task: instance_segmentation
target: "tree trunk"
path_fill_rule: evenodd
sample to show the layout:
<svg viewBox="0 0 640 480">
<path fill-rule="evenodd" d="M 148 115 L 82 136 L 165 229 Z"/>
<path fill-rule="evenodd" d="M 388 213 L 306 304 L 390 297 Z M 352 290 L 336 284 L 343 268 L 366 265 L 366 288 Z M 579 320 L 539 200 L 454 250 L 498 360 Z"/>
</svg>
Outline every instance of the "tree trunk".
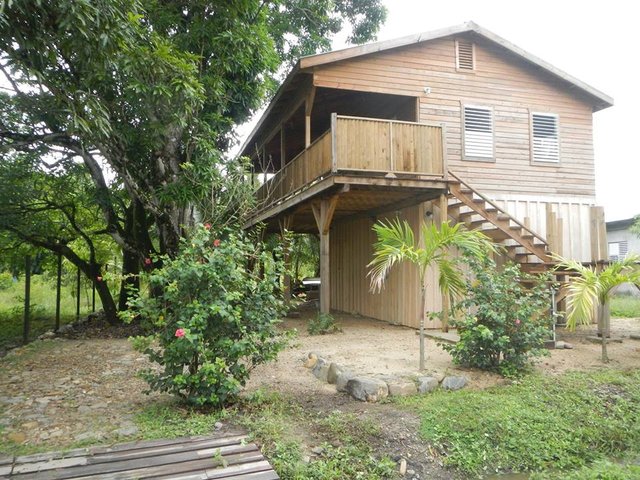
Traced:
<svg viewBox="0 0 640 480">
<path fill-rule="evenodd" d="M 598 323 L 600 327 L 602 352 L 602 363 L 608 363 L 609 359 L 607 349 L 608 337 L 610 333 L 610 324 L 609 303 L 608 299 L 604 304 L 600 304 L 598 308 L 598 312 L 599 316 Z"/>
<path fill-rule="evenodd" d="M 105 281 L 97 281 L 94 276 L 95 287 L 96 285 L 96 290 L 100 298 L 105 315 L 106 318 L 110 325 L 115 325 L 120 323 L 120 319 L 118 318 L 116 305 L 109 288 Z"/>
<path fill-rule="evenodd" d="M 127 301 L 139 290 L 140 286 L 139 276 L 140 270 L 140 264 L 138 254 L 125 251 L 123 253 L 122 273 L 123 277 L 119 294 L 118 309 L 122 311 L 127 309 Z"/>
</svg>

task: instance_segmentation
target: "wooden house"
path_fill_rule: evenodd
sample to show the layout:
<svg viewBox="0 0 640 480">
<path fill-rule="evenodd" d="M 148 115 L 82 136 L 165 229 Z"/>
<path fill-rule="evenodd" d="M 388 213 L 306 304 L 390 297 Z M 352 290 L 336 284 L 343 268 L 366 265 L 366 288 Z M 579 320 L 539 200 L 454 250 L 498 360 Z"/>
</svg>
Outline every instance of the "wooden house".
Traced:
<svg viewBox="0 0 640 480">
<path fill-rule="evenodd" d="M 456 221 L 481 230 L 506 246 L 506 255 L 533 271 L 549 265 L 551 251 L 586 262 L 607 259 L 603 210 L 595 205 L 594 159 L 592 141 L 592 113 L 612 105 L 613 99 L 472 22 L 457 27 L 300 58 L 240 151 L 251 158 L 254 172 L 266 181 L 255 191 L 260 205 L 246 227 L 262 224 L 269 230 L 319 233 L 321 241 L 321 311 L 342 310 L 417 328 L 420 315 L 420 288 L 416 269 L 404 264 L 391 273 L 381 294 L 370 293 L 366 266 L 372 257 L 373 221 L 396 216 L 408 220 L 415 229 L 422 221 Z M 433 274 L 427 280 L 429 310 L 439 311 L 442 301 Z"/>
</svg>

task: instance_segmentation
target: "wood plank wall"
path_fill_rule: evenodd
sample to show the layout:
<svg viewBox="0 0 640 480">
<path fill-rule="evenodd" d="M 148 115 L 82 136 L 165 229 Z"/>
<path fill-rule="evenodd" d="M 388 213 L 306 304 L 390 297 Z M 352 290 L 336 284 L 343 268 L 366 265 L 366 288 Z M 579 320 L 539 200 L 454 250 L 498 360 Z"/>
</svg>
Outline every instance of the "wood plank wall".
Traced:
<svg viewBox="0 0 640 480">
<path fill-rule="evenodd" d="M 384 289 L 379 293 L 371 293 L 367 265 L 372 259 L 373 247 L 376 237 L 372 229 L 374 219 L 367 218 L 337 223 L 331 230 L 330 264 L 331 274 L 331 309 L 361 315 L 415 328 L 419 327 L 420 298 L 419 275 L 417 268 L 410 264 L 401 264 L 393 269 L 385 282 Z M 441 307 L 441 298 L 436 285 L 437 272 L 430 270 L 427 275 L 427 303 L 429 311 L 439 311 Z M 425 205 L 417 205 L 398 211 L 398 218 L 408 221 L 417 235 L 418 226 L 425 217 Z M 440 328 L 440 321 L 427 321 L 427 328 Z M 393 214 L 379 219 L 396 218 Z M 434 217 L 439 221 L 437 210 Z"/>
<path fill-rule="evenodd" d="M 510 214 L 526 224 L 549 241 L 551 250 L 555 253 L 584 262 L 588 262 L 592 260 L 591 241 L 591 228 L 590 221 L 593 204 L 588 198 L 574 197 L 563 198 L 559 197 L 537 196 L 497 195 L 496 203 Z"/>
<path fill-rule="evenodd" d="M 448 167 L 484 193 L 503 193 L 594 196 L 595 184 L 592 139 L 592 107 L 561 81 L 528 65 L 517 57 L 488 42 L 479 40 L 475 47 L 476 57 L 476 70 L 472 72 L 457 72 L 455 66 L 455 38 L 451 37 L 317 67 L 313 70 L 315 86 L 417 96 L 419 100 L 420 121 L 446 123 Z M 461 121 L 463 103 L 493 107 L 496 161 L 482 162 L 462 159 L 462 140 Z M 530 115 L 532 111 L 559 114 L 561 159 L 560 164 L 548 165 L 530 164 Z M 431 93 L 425 94 L 424 87 L 431 87 Z"/>
</svg>

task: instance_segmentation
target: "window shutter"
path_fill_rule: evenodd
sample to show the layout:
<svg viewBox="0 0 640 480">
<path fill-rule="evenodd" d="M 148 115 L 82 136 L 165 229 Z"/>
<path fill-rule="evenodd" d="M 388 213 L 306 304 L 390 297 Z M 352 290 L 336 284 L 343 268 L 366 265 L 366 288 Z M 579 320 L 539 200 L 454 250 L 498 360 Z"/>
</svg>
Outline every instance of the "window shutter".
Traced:
<svg viewBox="0 0 640 480">
<path fill-rule="evenodd" d="M 611 242 L 608 244 L 609 256 L 609 261 L 621 261 L 625 259 L 628 253 L 628 243 L 625 239 L 624 241 L 615 242 Z"/>
<path fill-rule="evenodd" d="M 493 122 L 491 109 L 486 107 L 468 106 L 464 106 L 464 151 L 465 157 L 488 159 L 494 158 L 493 145 Z"/>
<path fill-rule="evenodd" d="M 456 40 L 456 55 L 457 63 L 456 68 L 462 70 L 474 70 L 474 52 L 473 43 L 468 41 L 460 40 Z"/>
<path fill-rule="evenodd" d="M 559 146 L 558 123 L 558 116 L 551 114 L 532 113 L 532 131 L 533 143 L 532 147 L 533 161 L 538 162 L 555 163 L 559 163 Z"/>
</svg>

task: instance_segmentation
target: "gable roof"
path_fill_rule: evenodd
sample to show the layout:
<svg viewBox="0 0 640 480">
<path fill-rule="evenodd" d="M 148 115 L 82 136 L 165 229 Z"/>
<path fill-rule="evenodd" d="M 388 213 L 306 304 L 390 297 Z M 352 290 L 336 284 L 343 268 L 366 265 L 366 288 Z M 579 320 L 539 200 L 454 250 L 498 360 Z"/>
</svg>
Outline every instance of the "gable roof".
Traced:
<svg viewBox="0 0 640 480">
<path fill-rule="evenodd" d="M 261 118 L 240 149 L 240 155 L 247 155 L 247 149 L 262 128 L 264 123 L 278 107 L 281 99 L 287 93 L 291 92 L 300 81 L 300 77 L 312 72 L 313 67 L 324 65 L 376 53 L 460 34 L 475 34 L 501 47 L 543 71 L 567 83 L 571 87 L 586 95 L 591 101 L 594 112 L 614 105 L 613 98 L 550 64 L 508 41 L 473 22 L 469 21 L 459 25 L 384 41 L 376 42 L 318 54 L 301 57 L 291 70 L 278 90 Z"/>
<path fill-rule="evenodd" d="M 625 230 L 632 226 L 637 220 L 640 216 L 638 216 L 626 219 L 619 220 L 606 222 L 606 231 L 612 231 Z"/>
</svg>

